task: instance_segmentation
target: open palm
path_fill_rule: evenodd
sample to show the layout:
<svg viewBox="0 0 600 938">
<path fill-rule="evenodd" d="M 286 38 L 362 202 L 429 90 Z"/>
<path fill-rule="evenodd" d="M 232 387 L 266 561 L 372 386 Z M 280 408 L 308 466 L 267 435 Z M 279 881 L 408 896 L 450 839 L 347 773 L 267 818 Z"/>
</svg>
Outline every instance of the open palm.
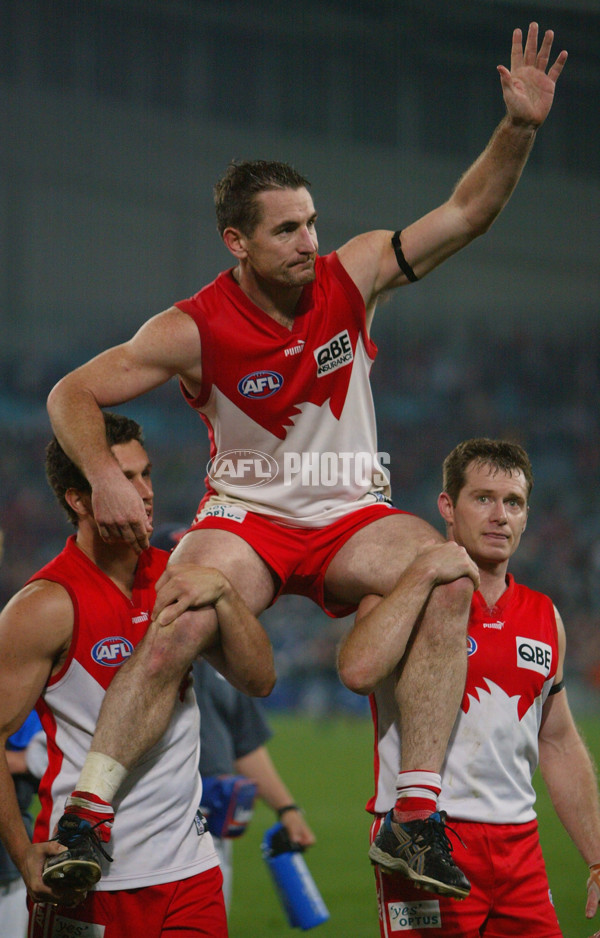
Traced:
<svg viewBox="0 0 600 938">
<path fill-rule="evenodd" d="M 510 71 L 503 66 L 498 66 L 507 112 L 514 122 L 539 127 L 547 117 L 553 102 L 555 86 L 567 59 L 567 51 L 560 52 L 551 68 L 546 72 L 555 33 L 550 30 L 545 32 L 542 43 L 538 52 L 538 23 L 531 23 L 529 29 L 524 49 L 521 29 L 515 29 L 513 33 Z"/>
</svg>

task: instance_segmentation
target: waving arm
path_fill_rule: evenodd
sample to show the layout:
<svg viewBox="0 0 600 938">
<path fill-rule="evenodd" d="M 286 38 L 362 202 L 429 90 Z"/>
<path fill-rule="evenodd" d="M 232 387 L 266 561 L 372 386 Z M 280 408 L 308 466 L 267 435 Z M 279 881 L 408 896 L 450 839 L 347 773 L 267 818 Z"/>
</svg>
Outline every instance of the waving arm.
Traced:
<svg viewBox="0 0 600 938">
<path fill-rule="evenodd" d="M 538 25 L 531 23 L 524 47 L 521 29 L 515 29 L 512 37 L 511 67 L 498 66 L 506 113 L 484 151 L 465 173 L 446 202 L 404 229 L 401 236 L 401 245 L 404 258 L 417 277 L 421 278 L 488 229 L 507 203 L 522 174 L 538 129 L 546 119 L 552 106 L 556 84 L 567 59 L 567 53 L 562 51 L 547 71 L 554 35 L 552 31 L 546 31 L 538 51 Z M 368 307 L 380 292 L 408 284 L 409 278 L 400 268 L 391 240 L 392 231 L 379 230 L 360 235 L 339 249 L 340 259 L 359 288 Z"/>
</svg>

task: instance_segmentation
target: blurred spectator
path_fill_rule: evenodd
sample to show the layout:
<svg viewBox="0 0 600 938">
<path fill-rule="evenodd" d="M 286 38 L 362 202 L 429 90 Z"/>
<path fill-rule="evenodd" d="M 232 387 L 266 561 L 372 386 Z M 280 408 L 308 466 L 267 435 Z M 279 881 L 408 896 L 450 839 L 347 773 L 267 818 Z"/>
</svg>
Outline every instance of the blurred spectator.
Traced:
<svg viewBox="0 0 600 938">
<path fill-rule="evenodd" d="M 193 668 L 195 688 L 201 715 L 201 747 L 200 770 L 203 781 L 202 810 L 206 815 L 224 877 L 223 888 L 226 905 L 229 910 L 232 893 L 232 838 L 224 835 L 220 824 L 214 829 L 211 813 L 230 816 L 234 819 L 233 829 L 235 836 L 244 829 L 251 816 L 251 810 L 245 810 L 244 794 L 240 803 L 242 818 L 241 828 L 237 818 L 235 808 L 239 782 L 254 782 L 256 795 L 274 811 L 286 830 L 291 841 L 300 844 L 305 848 L 315 843 L 314 834 L 305 821 L 301 810 L 277 770 L 265 745 L 271 734 L 259 701 L 243 694 L 232 686 L 204 660 L 198 659 Z M 250 794 L 251 803 L 255 794 L 253 790 Z"/>
</svg>

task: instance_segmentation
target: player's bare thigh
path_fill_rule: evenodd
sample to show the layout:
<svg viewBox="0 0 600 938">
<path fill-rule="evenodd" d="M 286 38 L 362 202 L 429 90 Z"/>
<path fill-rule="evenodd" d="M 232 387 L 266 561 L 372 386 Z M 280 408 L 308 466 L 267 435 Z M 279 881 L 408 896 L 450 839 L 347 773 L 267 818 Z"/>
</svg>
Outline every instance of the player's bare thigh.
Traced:
<svg viewBox="0 0 600 938">
<path fill-rule="evenodd" d="M 405 569 L 413 560 L 421 546 L 428 542 L 444 540 L 441 534 L 423 519 L 407 514 L 393 514 L 365 526 L 355 533 L 341 548 L 330 563 L 325 576 L 325 592 L 327 598 L 348 603 L 357 603 L 368 593 L 388 595 Z"/>
<path fill-rule="evenodd" d="M 171 557 L 170 562 L 194 563 L 220 570 L 228 579 L 254 614 L 258 615 L 269 605 L 276 591 L 276 584 L 273 574 L 268 566 L 244 539 L 228 531 L 210 528 L 188 532 L 178 544 Z"/>
</svg>

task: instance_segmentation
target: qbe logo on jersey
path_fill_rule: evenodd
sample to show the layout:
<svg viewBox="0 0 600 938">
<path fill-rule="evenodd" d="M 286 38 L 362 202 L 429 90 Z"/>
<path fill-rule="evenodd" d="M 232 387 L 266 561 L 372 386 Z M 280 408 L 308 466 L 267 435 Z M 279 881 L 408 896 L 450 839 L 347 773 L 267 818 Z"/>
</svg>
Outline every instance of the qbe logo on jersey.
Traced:
<svg viewBox="0 0 600 938">
<path fill-rule="evenodd" d="M 547 677 L 550 671 L 552 660 L 552 647 L 542 641 L 516 636 L 517 663 L 517 667 L 526 669 L 533 670 Z"/>
<path fill-rule="evenodd" d="M 314 355 L 317 363 L 317 377 L 323 376 L 336 369 L 344 366 L 350 363 L 354 358 L 350 337 L 347 330 L 343 330 L 323 345 L 314 351 Z"/>
<path fill-rule="evenodd" d="M 133 645 L 129 640 L 123 637 L 114 636 L 105 638 L 97 642 L 93 647 L 91 651 L 91 655 L 95 662 L 103 666 L 116 667 L 124 663 L 133 654 Z"/>
</svg>

